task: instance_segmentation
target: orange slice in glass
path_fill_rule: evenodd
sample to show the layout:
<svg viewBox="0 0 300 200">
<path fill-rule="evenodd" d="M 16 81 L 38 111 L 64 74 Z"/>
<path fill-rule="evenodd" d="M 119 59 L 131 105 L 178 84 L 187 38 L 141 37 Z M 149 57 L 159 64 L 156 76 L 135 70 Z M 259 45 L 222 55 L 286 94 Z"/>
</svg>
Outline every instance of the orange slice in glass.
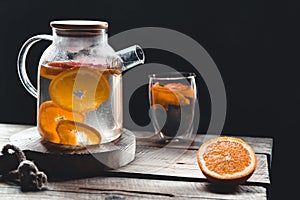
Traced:
<svg viewBox="0 0 300 200">
<path fill-rule="evenodd" d="M 174 83 L 163 86 L 159 85 L 159 83 L 157 83 L 151 86 L 151 93 L 152 103 L 153 105 L 158 104 L 162 105 L 165 109 L 168 109 L 168 105 L 177 105 L 175 106 L 184 105 L 189 105 L 190 101 L 187 97 L 193 98 L 192 97 L 194 96 L 188 93 L 192 93 L 187 91 L 191 90 L 193 94 L 193 90 L 184 88 L 186 90 L 179 90 L 184 86 L 181 84 L 176 84 Z M 189 96 L 186 97 L 185 94 Z"/>
<path fill-rule="evenodd" d="M 170 83 L 163 86 L 169 89 L 175 93 L 179 93 L 186 97 L 193 98 L 194 98 L 195 94 L 194 96 L 194 90 L 191 86 L 182 84 L 180 83 Z"/>
<path fill-rule="evenodd" d="M 108 82 L 106 76 L 98 70 L 82 67 L 80 68 L 76 68 L 69 70 L 63 72 L 51 81 L 49 88 L 49 92 L 50 98 L 62 108 L 66 110 L 71 111 L 83 113 L 95 110 L 104 102 L 109 99 L 110 90 Z"/>
<path fill-rule="evenodd" d="M 197 153 L 197 158 L 199 166 L 204 175 L 211 181 L 215 183 L 224 184 L 235 185 L 244 183 L 252 175 L 256 168 L 257 162 L 256 154 L 255 153 L 251 146 L 244 141 L 238 138 L 222 136 L 209 140 L 203 144 L 202 144 Z"/>
<path fill-rule="evenodd" d="M 80 113 L 75 113 L 64 110 L 57 106 L 54 102 L 50 101 L 45 101 L 47 102 L 42 103 L 39 108 L 38 121 L 39 132 L 40 132 L 43 138 L 44 139 L 51 142 L 55 143 L 59 143 L 60 141 L 56 131 L 57 124 L 62 120 L 71 120 L 80 122 L 84 122 L 85 118 L 85 115 Z"/>
<path fill-rule="evenodd" d="M 60 120 L 58 124 L 56 130 L 58 134 L 58 136 L 60 140 L 60 144 L 71 145 L 77 145 L 82 146 L 100 144 L 101 142 L 101 134 L 95 129 L 94 128 L 82 123 L 68 120 Z"/>
</svg>

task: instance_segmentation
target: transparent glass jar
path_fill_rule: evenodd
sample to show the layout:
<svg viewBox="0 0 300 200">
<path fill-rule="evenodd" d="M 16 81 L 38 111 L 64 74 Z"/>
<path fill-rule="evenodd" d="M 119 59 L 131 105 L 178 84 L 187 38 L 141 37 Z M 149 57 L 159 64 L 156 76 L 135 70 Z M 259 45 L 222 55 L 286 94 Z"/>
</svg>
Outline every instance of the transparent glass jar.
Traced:
<svg viewBox="0 0 300 200">
<path fill-rule="evenodd" d="M 37 127 L 40 134 L 44 140 L 57 144 L 81 146 L 92 145 L 110 142 L 119 137 L 123 131 L 122 72 L 127 69 L 140 64 L 144 63 L 144 54 L 141 48 L 136 45 L 123 50 L 119 52 L 115 52 L 113 48 L 107 42 L 108 37 L 107 35 L 108 23 L 99 21 L 75 20 L 64 20 L 50 22 L 53 31 L 53 35 L 38 35 L 31 38 L 25 42 L 20 51 L 18 59 L 18 70 L 20 79 L 24 86 L 30 94 L 37 98 Z M 34 43 L 43 39 L 51 40 L 52 44 L 44 51 L 39 61 L 37 90 L 31 83 L 26 73 L 26 56 L 29 49 Z"/>
</svg>

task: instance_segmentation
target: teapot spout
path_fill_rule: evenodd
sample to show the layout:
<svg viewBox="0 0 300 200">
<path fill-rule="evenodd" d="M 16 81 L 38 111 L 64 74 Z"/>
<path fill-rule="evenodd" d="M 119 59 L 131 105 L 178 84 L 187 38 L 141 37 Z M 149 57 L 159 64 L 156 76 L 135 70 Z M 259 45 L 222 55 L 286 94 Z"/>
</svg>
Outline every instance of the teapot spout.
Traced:
<svg viewBox="0 0 300 200">
<path fill-rule="evenodd" d="M 118 51 L 117 54 L 121 57 L 122 63 L 124 67 L 124 71 L 136 66 L 140 64 L 144 64 L 145 58 L 144 52 L 143 51 L 141 47 L 137 45 L 132 45 L 134 46 L 131 46 L 122 50 Z"/>
</svg>

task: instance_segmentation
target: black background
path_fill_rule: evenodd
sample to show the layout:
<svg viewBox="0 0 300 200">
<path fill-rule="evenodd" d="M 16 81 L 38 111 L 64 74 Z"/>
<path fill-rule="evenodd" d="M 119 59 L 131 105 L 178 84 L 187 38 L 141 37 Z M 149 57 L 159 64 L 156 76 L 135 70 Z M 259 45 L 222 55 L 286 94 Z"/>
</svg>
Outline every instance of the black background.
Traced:
<svg viewBox="0 0 300 200">
<path fill-rule="evenodd" d="M 272 168 L 272 199 L 277 198 L 279 194 L 284 193 L 283 189 L 288 188 L 290 193 L 293 189 L 291 185 L 287 184 L 291 177 L 296 177 L 292 174 L 292 167 L 298 152 L 296 146 L 293 151 L 287 151 L 288 147 L 293 147 L 295 138 L 298 134 L 299 114 L 299 82 L 297 73 L 299 53 L 299 3 L 288 1 L 254 0 L 218 1 L 213 0 L 207 1 L 155 1 L 123 1 L 75 0 L 71 1 L 53 0 L 49 1 L 31 0 L 24 1 L 8 0 L 0 0 L 0 88 L 0 122 L 5 123 L 30 124 L 34 125 L 36 121 L 36 100 L 23 87 L 17 75 L 16 63 L 18 52 L 23 42 L 31 36 L 42 33 L 51 34 L 49 22 L 53 20 L 66 19 L 91 19 L 108 21 L 110 25 L 109 32 L 110 36 L 129 29 L 141 27 L 163 27 L 179 31 L 194 39 L 206 49 L 218 67 L 224 81 L 228 103 L 224 134 L 253 136 L 274 138 L 274 150 Z M 154 62 L 170 65 L 177 69 L 183 69 L 185 65 L 187 70 L 192 70 L 188 63 L 177 56 L 170 53 L 157 50 L 145 49 L 147 63 Z M 147 124 L 148 117 L 144 117 L 147 110 L 147 103 L 143 102 L 146 94 L 146 87 L 141 87 L 132 98 L 130 109 L 133 120 L 140 125 Z M 201 109 L 201 120 L 198 132 L 205 132 L 209 123 L 210 111 L 210 101 L 205 84 L 198 75 L 198 82 L 200 93 L 199 98 Z M 33 47 L 29 54 L 28 69 L 32 82 L 36 83 L 36 74 L 38 59 L 44 48 L 50 44 L 44 41 Z"/>
</svg>

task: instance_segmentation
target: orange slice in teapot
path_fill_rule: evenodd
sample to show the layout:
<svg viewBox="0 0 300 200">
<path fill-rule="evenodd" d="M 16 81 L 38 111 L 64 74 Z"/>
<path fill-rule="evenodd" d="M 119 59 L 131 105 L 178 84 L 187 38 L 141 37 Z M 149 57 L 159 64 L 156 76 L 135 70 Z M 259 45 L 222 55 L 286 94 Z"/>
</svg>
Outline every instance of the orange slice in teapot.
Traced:
<svg viewBox="0 0 300 200">
<path fill-rule="evenodd" d="M 52 79 L 56 77 L 57 75 L 66 70 L 71 69 L 75 67 L 80 67 L 81 64 L 79 62 L 69 61 L 66 62 L 62 61 L 58 61 L 54 62 L 50 62 L 45 65 L 42 65 L 40 69 L 40 76 L 41 76 L 48 79 Z"/>
<path fill-rule="evenodd" d="M 39 108 L 38 123 L 39 131 L 44 139 L 51 142 L 55 143 L 59 143 L 60 139 L 56 131 L 57 124 L 62 120 L 69 120 L 81 122 L 84 122 L 85 118 L 85 115 L 81 113 L 70 112 L 63 109 L 62 109 L 53 102 L 51 101 L 47 101 L 43 103 L 42 103 Z"/>
<path fill-rule="evenodd" d="M 104 102 L 109 99 L 110 90 L 108 82 L 106 77 L 103 73 L 98 70 L 84 67 L 76 68 L 62 72 L 55 78 L 51 82 L 49 88 L 49 92 L 50 98 L 62 108 L 66 110 L 71 111 L 83 113 L 95 110 Z"/>
<path fill-rule="evenodd" d="M 101 134 L 95 129 L 94 128 L 82 123 L 68 120 L 61 120 L 58 124 L 56 130 L 58 134 L 60 140 L 60 144 L 71 145 L 81 145 L 79 146 L 91 145 L 100 144 L 101 142 Z"/>
</svg>

